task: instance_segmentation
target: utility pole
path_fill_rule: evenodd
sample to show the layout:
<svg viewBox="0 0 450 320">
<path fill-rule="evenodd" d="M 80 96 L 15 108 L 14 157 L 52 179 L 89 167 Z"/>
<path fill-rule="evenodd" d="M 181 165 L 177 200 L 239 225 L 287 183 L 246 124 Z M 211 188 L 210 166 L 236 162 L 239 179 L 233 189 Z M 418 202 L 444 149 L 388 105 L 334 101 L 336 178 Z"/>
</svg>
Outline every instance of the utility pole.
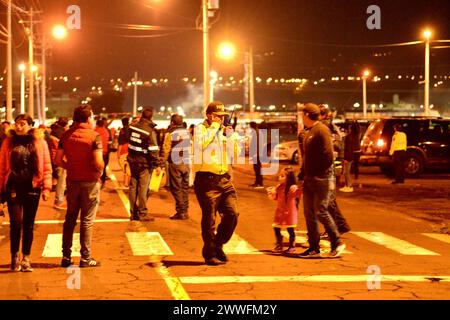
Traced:
<svg viewBox="0 0 450 320">
<path fill-rule="evenodd" d="M 425 76 L 424 105 L 425 115 L 428 116 L 430 115 L 429 101 L 430 101 L 429 97 L 430 81 L 430 37 L 428 36 L 426 37 L 425 56 Z"/>
<path fill-rule="evenodd" d="M 255 103 L 254 81 L 254 67 L 253 52 L 253 48 L 254 47 L 250 46 L 248 55 L 249 61 L 249 103 L 250 119 L 253 120 L 253 115 Z"/>
<path fill-rule="evenodd" d="M 138 79 L 138 72 L 136 71 L 134 75 L 134 89 L 133 106 L 133 117 L 136 117 L 137 113 L 138 95 L 138 89 L 137 85 Z"/>
<path fill-rule="evenodd" d="M 33 40 L 34 35 L 33 30 L 34 28 L 33 13 L 34 15 L 32 6 L 30 9 L 30 20 L 29 35 L 28 33 L 29 39 L 29 100 L 28 113 L 34 120 L 34 64 L 34 38 Z"/>
<path fill-rule="evenodd" d="M 209 79 L 210 69 L 209 43 L 209 23 L 208 10 L 208 6 L 209 0 L 202 0 L 202 6 L 203 28 L 202 26 L 203 34 L 203 84 L 204 88 L 203 92 L 204 96 L 204 103 L 203 108 L 206 108 L 210 101 L 210 83 Z"/>
<path fill-rule="evenodd" d="M 7 42 L 7 87 L 6 116 L 6 120 L 10 122 L 12 121 L 12 26 L 11 28 L 12 22 L 12 0 L 8 1 L 7 24 L 8 39 Z"/>
<path fill-rule="evenodd" d="M 42 125 L 43 123 L 45 126 L 46 119 L 46 76 L 47 78 L 46 71 L 46 57 L 47 51 L 46 38 L 45 31 L 42 37 L 42 69 L 41 90 L 41 97 L 42 101 L 41 104 L 42 112 L 41 110 L 42 120 Z"/>
</svg>

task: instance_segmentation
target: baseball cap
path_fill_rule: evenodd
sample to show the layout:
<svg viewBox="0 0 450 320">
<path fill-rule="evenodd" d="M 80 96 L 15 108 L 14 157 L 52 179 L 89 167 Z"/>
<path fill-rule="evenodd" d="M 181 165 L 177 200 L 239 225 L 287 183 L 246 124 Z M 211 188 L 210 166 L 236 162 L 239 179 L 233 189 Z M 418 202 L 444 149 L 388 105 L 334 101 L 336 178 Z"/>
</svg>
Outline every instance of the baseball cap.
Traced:
<svg viewBox="0 0 450 320">
<path fill-rule="evenodd" d="M 208 105 L 206 110 L 206 114 L 210 114 L 214 113 L 217 115 L 227 115 L 229 114 L 225 111 L 225 107 L 223 103 L 218 101 L 213 101 L 215 102 L 212 102 Z"/>
<path fill-rule="evenodd" d="M 308 115 L 319 115 L 320 113 L 320 107 L 313 103 L 308 103 L 299 107 L 299 111 L 301 111 Z"/>
</svg>

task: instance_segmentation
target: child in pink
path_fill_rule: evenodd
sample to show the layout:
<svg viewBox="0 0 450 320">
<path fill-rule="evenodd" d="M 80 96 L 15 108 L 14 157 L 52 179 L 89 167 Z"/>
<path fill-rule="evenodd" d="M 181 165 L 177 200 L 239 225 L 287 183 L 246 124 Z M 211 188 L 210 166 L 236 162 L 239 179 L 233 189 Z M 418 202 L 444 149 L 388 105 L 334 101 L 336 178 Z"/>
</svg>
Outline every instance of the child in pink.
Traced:
<svg viewBox="0 0 450 320">
<path fill-rule="evenodd" d="M 295 253 L 295 232 L 294 230 L 297 226 L 297 217 L 298 213 L 296 203 L 301 197 L 301 190 L 296 183 L 296 177 L 294 171 L 290 166 L 281 171 L 279 178 L 280 184 L 267 190 L 270 198 L 278 202 L 273 224 L 276 240 L 276 245 L 272 252 L 277 253 L 282 253 L 283 251 L 283 238 L 281 234 L 281 229 L 286 227 L 289 234 L 289 248 L 283 253 L 289 253 L 287 254 Z"/>
</svg>

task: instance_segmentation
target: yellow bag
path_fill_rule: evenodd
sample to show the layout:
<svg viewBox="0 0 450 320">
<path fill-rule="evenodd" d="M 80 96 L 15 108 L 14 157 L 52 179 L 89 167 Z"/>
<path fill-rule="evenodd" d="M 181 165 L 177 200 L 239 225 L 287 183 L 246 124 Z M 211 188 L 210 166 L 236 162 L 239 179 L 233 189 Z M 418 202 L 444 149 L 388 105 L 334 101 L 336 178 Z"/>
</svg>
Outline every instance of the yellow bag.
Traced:
<svg viewBox="0 0 450 320">
<path fill-rule="evenodd" d="M 150 183 L 149 190 L 153 192 L 158 192 L 161 186 L 161 183 L 165 175 L 165 171 L 163 169 L 159 175 L 156 174 L 156 170 L 153 170 L 152 173 Z"/>
</svg>

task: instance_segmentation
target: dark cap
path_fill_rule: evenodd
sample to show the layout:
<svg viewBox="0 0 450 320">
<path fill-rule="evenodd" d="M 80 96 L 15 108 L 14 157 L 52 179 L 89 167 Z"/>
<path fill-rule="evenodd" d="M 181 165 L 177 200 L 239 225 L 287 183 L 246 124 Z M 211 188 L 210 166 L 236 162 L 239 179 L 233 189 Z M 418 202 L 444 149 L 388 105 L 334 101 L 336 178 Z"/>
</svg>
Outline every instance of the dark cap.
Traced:
<svg viewBox="0 0 450 320">
<path fill-rule="evenodd" d="M 218 101 L 213 101 L 215 102 L 212 102 L 208 105 L 206 110 L 206 114 L 211 114 L 213 113 L 217 115 L 227 115 L 229 114 L 225 111 L 225 107 L 223 103 Z"/>
<path fill-rule="evenodd" d="M 302 105 L 299 109 L 299 111 L 301 111 L 305 113 L 305 114 L 309 116 L 310 115 L 320 115 L 320 108 L 316 104 L 310 103 L 309 103 Z"/>
</svg>

